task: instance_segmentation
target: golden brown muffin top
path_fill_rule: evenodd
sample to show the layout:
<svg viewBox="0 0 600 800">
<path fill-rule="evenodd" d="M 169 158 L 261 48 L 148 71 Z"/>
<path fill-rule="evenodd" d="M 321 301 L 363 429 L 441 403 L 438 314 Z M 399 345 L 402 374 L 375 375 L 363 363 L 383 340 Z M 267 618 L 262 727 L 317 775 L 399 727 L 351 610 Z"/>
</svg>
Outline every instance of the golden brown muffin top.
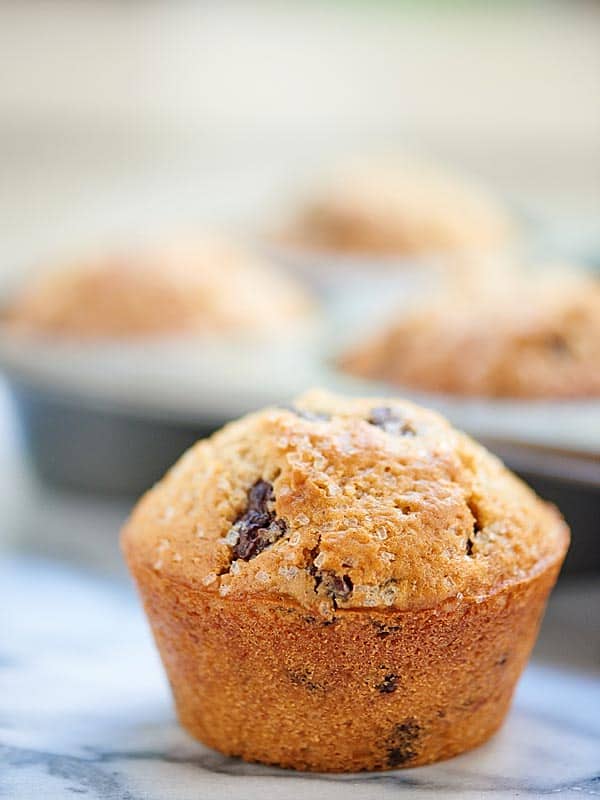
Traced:
<svg viewBox="0 0 600 800">
<path fill-rule="evenodd" d="M 204 239 L 193 242 L 184 242 L 112 257 L 100 258 L 40 274 L 27 285 L 8 308 L 4 318 L 15 330 L 82 339 L 130 337 L 185 333 L 272 330 L 304 316 L 311 306 L 302 288 L 259 259 L 221 240 Z"/>
<path fill-rule="evenodd" d="M 123 544 L 129 559 L 187 586 L 238 600 L 260 595 L 293 602 L 327 618 L 337 609 L 383 608 L 414 609 L 486 596 L 508 583 L 522 581 L 564 554 L 569 533 L 557 510 L 543 502 L 495 458 L 434 413 L 399 399 L 348 399 L 316 390 L 299 398 L 291 409 L 271 408 L 246 416 L 190 449 L 169 472 L 138 504 L 124 530 Z"/>
<path fill-rule="evenodd" d="M 384 254 L 408 254 L 464 251 L 492 248 L 505 243 L 512 237 L 512 224 L 506 212 L 490 193 L 480 186 L 426 163 L 404 159 L 374 161 L 356 161 L 342 167 L 309 198 L 292 228 L 291 238 L 298 244 L 312 248 L 346 252 Z"/>
<path fill-rule="evenodd" d="M 600 281 L 594 278 L 573 275 L 517 281 L 511 276 L 503 287 L 495 283 L 492 291 L 470 292 L 463 287 L 461 293 L 437 298 L 402 316 L 365 344 L 352 349 L 341 359 L 343 368 L 355 375 L 424 390 L 459 395 L 524 398 L 579 398 L 600 396 Z"/>
</svg>

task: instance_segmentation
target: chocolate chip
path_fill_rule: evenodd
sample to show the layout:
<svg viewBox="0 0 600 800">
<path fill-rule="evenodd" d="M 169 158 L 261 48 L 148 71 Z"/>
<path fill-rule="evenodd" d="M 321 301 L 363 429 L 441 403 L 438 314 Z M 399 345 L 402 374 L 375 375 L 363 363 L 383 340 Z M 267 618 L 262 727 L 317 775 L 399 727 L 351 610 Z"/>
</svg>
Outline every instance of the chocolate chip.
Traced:
<svg viewBox="0 0 600 800">
<path fill-rule="evenodd" d="M 247 561 L 258 555 L 284 535 L 286 531 L 286 524 L 284 520 L 276 518 L 275 512 L 267 507 L 274 499 L 273 486 L 264 480 L 258 480 L 248 491 L 248 508 L 234 523 L 233 529 L 238 535 L 238 540 L 234 547 L 234 557 Z"/>
<path fill-rule="evenodd" d="M 274 500 L 273 486 L 269 482 L 259 479 L 250 489 L 248 493 L 248 510 L 253 510 L 259 512 L 266 512 L 266 506 L 267 502 Z"/>
<path fill-rule="evenodd" d="M 458 709 L 463 710 L 468 710 L 470 713 L 480 708 L 487 702 L 488 698 L 487 696 L 473 696 L 457 706 Z"/>
<path fill-rule="evenodd" d="M 320 684 L 314 681 L 311 676 L 307 671 L 298 671 L 288 670 L 288 674 L 291 682 L 296 686 L 300 686 L 305 688 L 310 692 L 324 691 L 324 687 Z"/>
<path fill-rule="evenodd" d="M 370 415 L 367 421 L 371 424 L 382 429 L 387 433 L 395 435 L 405 435 L 414 436 L 416 432 L 412 424 L 401 418 L 398 413 L 389 407 L 376 407 L 371 410 Z"/>
<path fill-rule="evenodd" d="M 375 619 L 372 623 L 377 630 L 377 637 L 381 639 L 387 638 L 388 636 L 397 631 L 400 630 L 400 626 L 393 625 L 389 625 L 381 622 Z"/>
<path fill-rule="evenodd" d="M 321 587 L 326 594 L 333 598 L 334 602 L 337 600 L 347 600 L 352 593 L 353 587 L 352 581 L 348 575 L 341 576 L 329 571 L 319 571 L 315 573 L 315 589 Z"/>
<path fill-rule="evenodd" d="M 470 497 L 467 501 L 467 506 L 473 518 L 473 527 L 472 534 L 467 538 L 466 547 L 466 553 L 469 557 L 472 555 L 475 537 L 483 530 L 483 525 L 480 510 L 474 498 Z"/>
<path fill-rule="evenodd" d="M 417 753 L 415 746 L 421 731 L 420 725 L 413 719 L 408 719 L 401 723 L 395 726 L 391 735 L 388 740 L 387 753 L 387 765 L 393 768 L 404 765 L 416 757 Z"/>
<path fill-rule="evenodd" d="M 544 341 L 545 346 L 558 356 L 566 356 L 571 355 L 571 349 L 569 343 L 565 337 L 557 333 L 552 333 Z"/>
<path fill-rule="evenodd" d="M 508 653 L 503 653 L 500 657 L 495 663 L 496 666 L 502 666 L 507 663 L 508 657 Z"/>
<path fill-rule="evenodd" d="M 340 576 L 335 575 L 332 579 L 331 584 L 331 593 L 337 598 L 345 600 L 351 595 L 353 588 L 353 584 L 349 576 L 346 575 Z"/>
<path fill-rule="evenodd" d="M 322 592 L 332 598 L 334 607 L 337 608 L 337 600 L 346 600 L 351 596 L 353 589 L 353 583 L 348 575 L 344 575 L 340 576 L 330 571 L 324 570 L 317 570 L 312 564 L 308 569 L 309 573 L 314 577 L 315 585 L 315 592 Z"/>
<path fill-rule="evenodd" d="M 392 693 L 396 690 L 397 686 L 398 678 L 398 674 L 390 673 L 385 675 L 384 679 L 381 683 L 376 686 L 376 688 L 380 693 L 384 694 L 388 694 Z"/>
<path fill-rule="evenodd" d="M 324 593 L 333 599 L 334 608 L 337 608 L 336 600 L 347 600 L 353 592 L 353 583 L 350 577 L 345 574 L 341 576 L 329 570 L 318 570 L 314 563 L 319 555 L 319 544 L 310 551 L 310 560 L 307 566 L 307 571 L 314 579 L 314 589 L 315 593 Z"/>
</svg>

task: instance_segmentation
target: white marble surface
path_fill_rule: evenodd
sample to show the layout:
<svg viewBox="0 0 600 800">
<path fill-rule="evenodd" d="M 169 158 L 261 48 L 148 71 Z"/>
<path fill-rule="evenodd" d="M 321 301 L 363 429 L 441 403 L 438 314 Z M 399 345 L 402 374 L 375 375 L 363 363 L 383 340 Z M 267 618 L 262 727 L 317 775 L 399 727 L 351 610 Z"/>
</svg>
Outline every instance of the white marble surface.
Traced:
<svg viewBox="0 0 600 800">
<path fill-rule="evenodd" d="M 20 463 L 16 438 L 6 415 L 0 390 L 0 462 L 5 474 L 1 483 L 0 556 L 0 797 L 21 800 L 67 798 L 78 795 L 94 800 L 240 800 L 289 798 L 384 800 L 401 795 L 406 798 L 498 798 L 558 796 L 568 798 L 600 795 L 600 584 L 592 578 L 563 581 L 554 595 L 533 660 L 520 683 L 512 711 L 502 731 L 483 748 L 436 766 L 388 773 L 339 776 L 301 775 L 227 759 L 193 741 L 177 726 L 166 681 L 136 598 L 122 566 L 117 547 L 117 530 L 127 510 L 127 502 L 106 502 L 53 492 L 36 485 Z"/>
</svg>

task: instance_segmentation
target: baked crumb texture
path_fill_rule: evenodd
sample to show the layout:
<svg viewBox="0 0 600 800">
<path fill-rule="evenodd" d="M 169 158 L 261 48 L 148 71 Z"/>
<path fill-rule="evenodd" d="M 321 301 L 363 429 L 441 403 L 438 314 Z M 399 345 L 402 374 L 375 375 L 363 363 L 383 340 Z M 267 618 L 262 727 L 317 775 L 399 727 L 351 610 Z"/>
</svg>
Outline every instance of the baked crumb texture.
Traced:
<svg viewBox="0 0 600 800">
<path fill-rule="evenodd" d="M 400 400 L 347 399 L 312 391 L 287 409 L 272 408 L 241 419 L 191 449 L 139 503 L 125 529 L 122 544 L 140 590 L 175 694 L 180 719 L 192 734 L 221 751 L 248 759 L 302 769 L 346 771 L 410 766 L 444 758 L 481 742 L 498 727 L 508 706 L 514 685 L 531 649 L 548 592 L 554 582 L 568 544 L 568 532 L 558 512 L 540 500 L 493 457 L 434 413 Z"/>
<path fill-rule="evenodd" d="M 340 359 L 342 368 L 355 375 L 401 386 L 457 395 L 490 397 L 539 398 L 580 398 L 600 396 L 600 281 L 592 277 L 574 277 L 564 280 L 532 280 L 515 283 L 511 278 L 503 288 L 493 292 L 453 294 L 424 304 L 409 313 L 402 311 L 399 318 L 365 344 L 355 346 Z"/>
<path fill-rule="evenodd" d="M 119 256 L 108 256 L 41 273 L 27 284 L 5 312 L 4 319 L 13 329 L 25 332 L 83 339 L 128 338 L 187 333 L 270 331 L 302 318 L 311 311 L 311 303 L 301 287 L 268 264 L 222 240 L 206 239 L 143 250 Z"/>
<path fill-rule="evenodd" d="M 308 198 L 291 229 L 289 235 L 297 244 L 318 250 L 387 255 L 409 255 L 492 249 L 507 243 L 514 237 L 513 224 L 505 210 L 493 195 L 480 186 L 428 163 L 399 159 L 400 160 L 355 161 L 342 167 Z"/>
</svg>

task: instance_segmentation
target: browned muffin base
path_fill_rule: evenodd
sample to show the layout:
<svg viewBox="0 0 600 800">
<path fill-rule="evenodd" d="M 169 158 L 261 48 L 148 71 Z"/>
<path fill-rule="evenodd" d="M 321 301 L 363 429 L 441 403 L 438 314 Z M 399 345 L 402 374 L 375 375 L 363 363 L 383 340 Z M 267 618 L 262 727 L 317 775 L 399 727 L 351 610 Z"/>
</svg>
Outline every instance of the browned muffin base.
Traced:
<svg viewBox="0 0 600 800">
<path fill-rule="evenodd" d="M 241 599 L 224 598 L 171 581 L 138 562 L 130 551 L 129 560 L 173 689 L 180 722 L 194 737 L 225 754 L 264 763 L 303 770 L 347 772 L 417 766 L 447 758 L 483 743 L 500 727 L 510 703 L 516 683 L 533 646 L 548 595 L 556 579 L 561 562 L 556 562 L 534 577 L 477 602 L 471 599 L 424 611 L 339 610 L 332 622 L 311 616 L 305 610 L 264 596 Z"/>
</svg>

